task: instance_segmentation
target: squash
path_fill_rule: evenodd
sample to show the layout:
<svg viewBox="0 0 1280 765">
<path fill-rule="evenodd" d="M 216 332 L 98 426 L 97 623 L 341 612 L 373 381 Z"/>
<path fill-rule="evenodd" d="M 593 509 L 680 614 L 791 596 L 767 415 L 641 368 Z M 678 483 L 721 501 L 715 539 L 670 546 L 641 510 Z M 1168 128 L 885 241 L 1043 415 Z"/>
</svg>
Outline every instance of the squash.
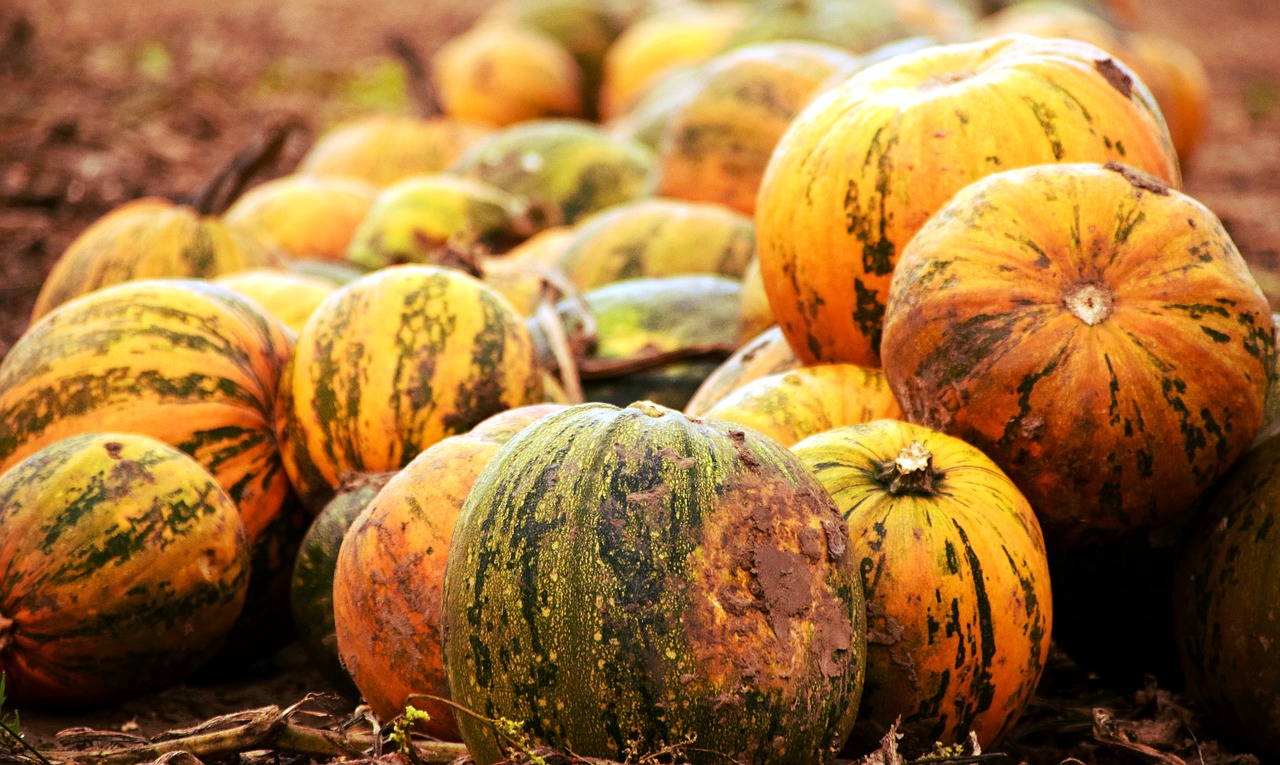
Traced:
<svg viewBox="0 0 1280 765">
<path fill-rule="evenodd" d="M 484 182 L 438 173 L 411 176 L 388 186 L 379 194 L 351 238 L 346 253 L 346 259 L 360 268 L 371 270 L 404 263 L 426 263 L 456 267 L 474 274 L 482 255 L 506 251 L 532 234 L 535 229 L 521 201 L 513 195 Z"/>
<path fill-rule="evenodd" d="M 187 205 L 177 205 L 154 197 L 125 204 L 94 222 L 77 236 L 53 265 L 36 298 L 31 317 L 34 321 L 68 300 L 101 288 L 127 281 L 151 278 L 208 278 L 239 271 L 281 266 L 282 261 L 278 252 L 252 233 Z"/>
<path fill-rule="evenodd" d="M 483 281 L 507 299 L 522 316 L 528 317 L 534 314 L 543 301 L 547 278 L 553 279 L 562 254 L 574 237 L 574 228 L 569 226 L 556 226 L 538 232 L 512 248 L 508 252 L 481 258 L 480 265 Z"/>
<path fill-rule="evenodd" d="M 636 200 L 612 206 L 580 221 L 556 265 L 578 289 L 588 289 L 610 283 L 630 279 L 704 273 L 741 278 L 754 255 L 754 225 L 749 217 L 721 205 L 655 197 Z"/>
<path fill-rule="evenodd" d="M 466 431 L 485 418 L 500 411 L 541 400 L 541 384 L 531 339 L 519 316 L 499 294 L 458 270 L 433 266 L 405 265 L 378 270 L 338 290 L 317 308 L 305 326 L 280 383 L 276 427 L 284 466 L 299 497 L 313 513 L 320 512 L 348 472 L 384 472 L 402 468 L 424 449 L 447 436 Z"/>
<path fill-rule="evenodd" d="M 774 326 L 744 344 L 707 376 L 683 409 L 688 416 L 701 417 L 713 406 L 727 395 L 754 380 L 764 376 L 784 372 L 798 367 L 800 363 L 778 327 Z"/>
<path fill-rule="evenodd" d="M 582 404 L 542 419 L 506 443 L 481 471 L 457 521 L 444 574 L 442 628 L 446 676 L 452 700 L 487 717 L 522 721 L 532 741 L 586 756 L 621 760 L 627 751 L 639 758 L 679 745 L 692 762 L 831 763 L 853 723 L 860 696 L 864 649 L 863 605 L 845 526 L 829 496 L 791 453 L 754 433 L 707 421 L 697 421 L 646 401 L 623 409 L 601 404 Z M 504 746 L 486 725 L 467 715 L 456 718 L 470 755 L 481 765 L 504 759 Z"/>
<path fill-rule="evenodd" d="M 500 446 L 529 424 L 566 407 L 559 405 L 531 405 L 505 411 L 486 419 L 469 432 L 444 439 L 423 451 L 379 490 L 346 533 L 330 574 L 334 646 L 360 693 L 381 721 L 389 724 L 410 704 L 428 713 L 432 720 L 419 726 L 424 733 L 450 740 L 459 739 L 452 709 L 444 703 L 418 694 L 447 698 L 440 634 L 441 591 L 454 523 L 478 474 Z"/>
<path fill-rule="evenodd" d="M 761 187 L 756 219 L 757 252 L 769 301 L 782 329 L 802 360 L 878 366 L 883 316 L 891 275 L 904 247 L 923 223 L 964 186 L 994 172 L 1029 165 L 1057 162 L 1123 161 L 1175 185 L 1181 181 L 1177 161 L 1160 113 L 1149 93 L 1128 68 L 1099 49 L 1080 42 L 1011 35 L 973 43 L 935 46 L 898 56 L 862 70 L 836 88 L 818 97 L 794 122 L 778 146 Z"/>
<path fill-rule="evenodd" d="M 731 49 L 759 43 L 786 40 L 818 42 L 842 47 L 855 54 L 862 54 L 882 45 L 910 36 L 911 32 L 889 0 L 860 0 L 856 3 L 845 0 L 755 0 L 752 4 L 752 12 L 726 44 L 726 48 Z"/>
<path fill-rule="evenodd" d="M 753 257 L 749 263 L 743 276 L 742 297 L 740 305 L 739 328 L 740 339 L 744 344 L 777 324 L 768 300 L 758 260 Z"/>
<path fill-rule="evenodd" d="M 316 307 L 337 288 L 331 282 L 299 273 L 275 270 L 253 270 L 219 277 L 214 281 L 255 302 L 269 314 L 296 333 L 300 330 Z"/>
<path fill-rule="evenodd" d="M 302 159 L 295 173 L 311 176 L 340 176 L 357 179 L 381 188 L 415 174 L 437 173 L 449 166 L 470 146 L 493 132 L 492 126 L 476 122 L 442 117 L 423 118 L 407 115 L 375 113 L 346 120 L 333 126 L 316 141 Z"/>
<path fill-rule="evenodd" d="M 1280 549 L 1275 542 L 1280 484 L 1280 438 L 1273 435 L 1260 442 L 1204 500 L 1178 547 L 1174 580 L 1174 635 L 1190 695 L 1219 732 L 1237 741 L 1266 761 L 1280 756 L 1280 664 L 1273 649 L 1280 650 L 1280 636 L 1275 615 L 1280 606 Z"/>
<path fill-rule="evenodd" d="M 576 117 L 583 114 L 582 71 L 570 52 L 558 41 L 531 28 L 516 25 L 490 23 L 477 25 L 444 43 L 431 58 L 432 82 L 444 113 L 452 118 L 503 127 L 524 121 L 552 117 Z"/>
<path fill-rule="evenodd" d="M 935 741 L 947 745 L 967 742 L 971 730 L 983 750 L 993 746 L 1011 729 L 1032 698 L 1049 654 L 1053 615 L 1048 565 L 1041 529 L 1025 497 L 991 460 L 967 443 L 926 428 L 891 420 L 836 429 L 805 439 L 791 449 L 834 497 L 849 527 L 851 555 L 860 565 L 868 618 L 867 682 L 852 743 L 855 749 L 873 749 L 899 717 L 904 752 L 927 754 Z"/>
<path fill-rule="evenodd" d="M 291 258 L 340 262 L 360 221 L 367 215 L 377 193 L 373 185 L 355 178 L 293 174 L 268 181 L 250 189 L 233 202 L 223 215 L 223 220 L 247 230 Z"/>
<path fill-rule="evenodd" d="M 890 293 L 884 328 L 885 373 L 909 420 L 955 435 L 983 450 L 1018 484 L 1036 510 L 1051 548 L 1099 542 L 1161 527 L 1179 517 L 1248 448 L 1261 426 L 1265 396 L 1275 367 L 1274 329 L 1269 305 L 1217 216 L 1195 200 L 1123 165 L 1069 164 L 1023 168 L 990 176 L 961 191 L 916 236 L 903 253 Z"/>
<path fill-rule="evenodd" d="M 713 58 L 701 67 L 700 79 L 691 96 L 672 112 L 660 139 L 657 193 L 668 197 L 719 203 L 748 215 L 753 214 L 760 182 L 773 150 L 791 122 L 835 71 L 852 68 L 857 59 L 843 49 L 815 42 L 781 41 L 741 47 Z"/>
<path fill-rule="evenodd" d="M 340 547 L 350 527 L 382 488 L 398 471 L 384 473 L 358 474 L 343 482 L 333 497 L 311 521 L 300 543 L 290 578 L 290 609 L 298 635 L 312 663 L 324 678 L 345 696 L 355 699 L 361 696 L 340 658 L 337 645 L 333 595 L 334 578 Z"/>
<path fill-rule="evenodd" d="M 901 419 L 902 412 L 891 391 L 882 371 L 849 364 L 831 364 L 810 366 L 761 377 L 728 394 L 708 410 L 703 417 L 747 426 L 789 447 L 812 435 L 836 428 L 883 419 Z"/>
<path fill-rule="evenodd" d="M 4 676 L 6 700 L 23 707 L 81 708 L 115 702 L 178 682 L 207 660 L 229 631 L 244 603 L 249 571 L 248 542 L 234 502 L 200 465 L 183 453 L 153 438 L 135 434 L 87 433 L 56 441 L 0 474 L 0 527 L 5 531 L 0 550 L 0 676 Z"/>
<path fill-rule="evenodd" d="M 651 151 L 636 142 L 611 136 L 598 126 L 580 121 L 547 119 L 530 121 L 508 127 L 473 147 L 451 167 L 451 172 L 488 183 L 517 196 L 536 212 L 544 226 L 573 224 L 585 216 L 604 208 L 650 194 L 653 190 L 655 158 Z"/>
</svg>

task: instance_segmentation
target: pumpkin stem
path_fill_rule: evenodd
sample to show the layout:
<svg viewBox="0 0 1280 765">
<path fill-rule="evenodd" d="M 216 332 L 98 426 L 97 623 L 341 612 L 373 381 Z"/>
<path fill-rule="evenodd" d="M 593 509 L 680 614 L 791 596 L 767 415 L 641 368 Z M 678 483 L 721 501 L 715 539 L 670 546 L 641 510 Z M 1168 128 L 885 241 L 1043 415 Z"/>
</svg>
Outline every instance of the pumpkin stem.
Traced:
<svg viewBox="0 0 1280 765">
<path fill-rule="evenodd" d="M 896 458 L 881 464 L 877 478 L 890 493 L 896 496 L 910 495 L 931 496 L 935 493 L 935 482 L 941 477 L 939 471 L 935 470 L 932 464 L 932 453 L 918 441 L 913 441 L 910 445 L 902 449 Z"/>
<path fill-rule="evenodd" d="M 1095 326 L 1108 318 L 1113 311 L 1114 301 L 1112 291 L 1105 285 L 1092 281 L 1075 284 L 1064 294 L 1063 301 L 1067 308 L 1077 317 L 1090 326 Z"/>
</svg>

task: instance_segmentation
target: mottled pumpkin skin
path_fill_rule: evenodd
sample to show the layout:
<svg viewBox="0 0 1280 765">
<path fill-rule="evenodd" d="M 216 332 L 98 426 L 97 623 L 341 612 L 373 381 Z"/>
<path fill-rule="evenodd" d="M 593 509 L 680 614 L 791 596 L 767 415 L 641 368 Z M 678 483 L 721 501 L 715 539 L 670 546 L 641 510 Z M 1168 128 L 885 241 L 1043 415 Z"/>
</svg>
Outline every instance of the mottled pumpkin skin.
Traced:
<svg viewBox="0 0 1280 765">
<path fill-rule="evenodd" d="M 860 566 L 868 616 L 868 652 L 866 685 L 852 744 L 860 751 L 871 750 L 900 715 L 904 753 L 927 753 L 934 742 L 962 743 L 972 730 L 984 749 L 996 744 L 1013 726 L 1033 696 L 1049 652 L 1053 618 L 1049 573 L 1042 533 L 1032 509 L 1016 486 L 980 451 L 957 439 L 908 423 L 887 420 L 828 431 L 802 441 L 791 449 L 832 495 L 849 526 L 852 556 Z M 928 468 L 905 472 L 893 464 L 915 443 L 931 456 Z M 927 484 L 918 476 L 928 471 Z"/>
<path fill-rule="evenodd" d="M 495 131 L 492 126 L 478 122 L 440 117 L 426 119 L 405 115 L 372 114 L 340 122 L 319 138 L 302 159 L 296 173 L 310 176 L 339 176 L 358 179 L 381 188 L 415 174 L 440 172 L 449 166 L 473 144 Z"/>
<path fill-rule="evenodd" d="M 785 372 L 801 365 L 780 329 L 775 326 L 761 333 L 738 349 L 705 379 L 687 403 L 684 410 L 688 416 L 703 417 L 709 409 L 730 393 L 750 382 L 765 376 Z"/>
<path fill-rule="evenodd" d="M 445 439 L 422 452 L 381 489 L 347 531 L 332 574 L 334 634 L 340 659 L 374 713 L 386 724 L 395 719 L 410 704 L 429 713 L 431 720 L 419 727 L 425 733 L 449 740 L 460 739 L 452 708 L 437 700 L 413 696 L 419 694 L 449 698 L 444 672 L 440 626 L 444 571 L 456 519 L 479 473 L 499 447 L 524 428 L 543 417 L 566 408 L 562 405 L 531 405 L 496 414 L 467 433 Z"/>
<path fill-rule="evenodd" d="M 136 434 L 94 433 L 73 436 L 49 445 L 0 475 L 0 526 L 4 531 L 0 552 L 0 673 L 5 676 L 7 702 L 20 705 L 78 708 L 113 702 L 179 682 L 211 656 L 235 621 L 244 602 L 249 573 L 248 542 L 234 502 L 200 465 L 183 453 L 157 440 Z"/>
<path fill-rule="evenodd" d="M 95 431 L 134 432 L 154 437 L 191 455 L 213 475 L 238 505 L 252 544 L 280 513 L 289 492 L 273 430 L 276 389 L 293 346 L 293 333 L 256 306 L 225 287 L 198 280 L 144 280 L 108 287 L 66 304 L 33 324 L 0 364 L 0 471 L 66 436 Z"/>
<path fill-rule="evenodd" d="M 850 364 L 830 364 L 809 366 L 759 378 L 728 394 L 705 413 L 706 418 L 726 421 L 748 426 L 789 447 L 808 437 L 827 430 L 882 419 L 901 419 L 902 412 L 882 371 Z"/>
<path fill-rule="evenodd" d="M 1280 548 L 1277 544 L 1277 513 L 1280 506 L 1280 438 L 1273 435 L 1260 442 L 1204 499 L 1178 550 L 1174 582 L 1174 634 L 1189 690 L 1219 730 L 1242 742 L 1263 759 L 1280 757 L 1280 635 L 1275 616 L 1280 607 Z"/>
<path fill-rule="evenodd" d="M 693 95 L 671 114 L 659 143 L 658 193 L 668 197 L 719 203 L 748 215 L 754 214 L 759 185 L 773 150 L 795 116 L 804 108 L 835 71 L 852 67 L 856 59 L 844 50 L 817 42 L 781 41 L 736 48 L 711 59 L 703 66 Z"/>
<path fill-rule="evenodd" d="M 250 189 L 238 198 L 223 215 L 224 220 L 252 233 L 292 258 L 337 261 L 344 259 L 347 247 L 359 223 L 369 211 L 377 192 L 376 186 L 358 179 L 347 177 L 292 174 L 267 181 Z"/>
<path fill-rule="evenodd" d="M 787 450 L 753 433 L 683 416 L 647 401 L 624 408 L 585 404 L 542 419 L 505 444 L 481 472 L 458 518 L 445 572 L 443 618 L 445 668 L 452 700 L 487 716 L 521 720 L 534 740 L 590 757 L 620 758 L 633 741 L 638 756 L 697 737 L 686 751 L 692 762 L 814 763 L 831 761 L 851 728 L 861 689 L 864 629 L 862 604 L 845 525 L 824 490 Z M 488 728 L 467 716 L 457 717 L 464 741 L 478 764 L 499 761 L 505 753 Z"/>
<path fill-rule="evenodd" d="M 1200 203 L 1124 166 L 1081 164 L 1018 169 L 984 179 L 959 193 L 909 244 L 894 278 L 885 325 L 885 372 L 909 420 L 958 436 L 984 451 L 1012 477 L 1036 509 L 1051 547 L 1099 541 L 1161 526 L 1177 516 L 1250 446 L 1262 423 L 1264 398 L 1274 371 L 1274 330 L 1268 303 L 1218 219 Z"/>
<path fill-rule="evenodd" d="M 621 280 L 698 273 L 718 274 L 741 278 L 754 256 L 754 226 L 751 218 L 722 205 L 663 198 L 646 198 L 613 206 L 580 221 L 557 264 L 566 277 L 582 290 Z"/>
<path fill-rule="evenodd" d="M 868 67 L 814 100 L 795 120 L 779 144 L 762 183 L 756 217 L 758 255 L 771 306 L 791 344 L 805 362 L 844 362 L 879 367 L 882 323 L 891 275 L 906 244 L 925 221 L 965 185 L 994 172 L 1042 163 L 1123 161 L 1177 186 L 1180 181 L 1179 167 L 1163 121 L 1148 90 L 1118 61 L 1086 43 L 1014 35 L 973 43 L 929 47 Z"/>
<path fill-rule="evenodd" d="M 317 513 L 331 497 L 345 472 L 387 472 L 403 467 L 421 451 L 445 437 L 466 431 L 483 419 L 504 409 L 540 401 L 541 385 L 531 339 L 518 315 L 496 292 L 456 269 L 406 264 L 376 271 L 338 290 L 316 310 L 304 328 L 280 384 L 277 427 L 283 461 L 291 482 L 306 506 Z"/>
<path fill-rule="evenodd" d="M 32 321 L 69 300 L 100 288 L 127 281 L 151 278 L 210 278 L 239 271 L 281 266 L 282 262 L 278 252 L 248 230 L 224 222 L 219 218 L 200 214 L 192 207 L 149 199 L 129 204 L 91 224 L 64 251 L 44 281 L 33 308 Z"/>
</svg>

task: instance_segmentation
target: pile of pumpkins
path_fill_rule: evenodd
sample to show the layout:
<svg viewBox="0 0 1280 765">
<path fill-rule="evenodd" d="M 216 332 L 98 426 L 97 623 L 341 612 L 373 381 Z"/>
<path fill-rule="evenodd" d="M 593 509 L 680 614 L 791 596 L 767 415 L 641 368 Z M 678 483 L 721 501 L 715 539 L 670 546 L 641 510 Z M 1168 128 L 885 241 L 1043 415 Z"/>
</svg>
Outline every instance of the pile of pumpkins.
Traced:
<svg viewBox="0 0 1280 765">
<path fill-rule="evenodd" d="M 478 764 L 498 761 L 529 741 L 618 761 L 676 752 L 694 762 L 808 763 L 868 752 L 892 729 L 913 754 L 955 744 L 998 745 L 1032 700 L 1054 636 L 1053 556 L 1159 533 L 1182 540 L 1169 597 L 1187 685 L 1220 730 L 1269 755 L 1280 755 L 1280 664 L 1272 657 L 1280 550 L 1272 539 L 1280 441 L 1265 436 L 1276 369 L 1273 314 L 1218 218 L 1178 188 L 1203 126 L 1208 85 L 1194 55 L 1142 30 L 1130 4 L 935 0 L 502 0 L 430 60 L 438 114 L 357 118 L 321 136 L 293 174 L 255 186 L 222 212 L 146 197 L 117 208 L 84 230 L 48 275 L 27 330 L 0 365 L 0 666 L 17 707 L 84 708 L 165 687 L 211 667 L 240 668 L 298 635 L 331 680 L 389 724 L 410 705 L 429 713 L 421 732 L 464 742 Z"/>
</svg>

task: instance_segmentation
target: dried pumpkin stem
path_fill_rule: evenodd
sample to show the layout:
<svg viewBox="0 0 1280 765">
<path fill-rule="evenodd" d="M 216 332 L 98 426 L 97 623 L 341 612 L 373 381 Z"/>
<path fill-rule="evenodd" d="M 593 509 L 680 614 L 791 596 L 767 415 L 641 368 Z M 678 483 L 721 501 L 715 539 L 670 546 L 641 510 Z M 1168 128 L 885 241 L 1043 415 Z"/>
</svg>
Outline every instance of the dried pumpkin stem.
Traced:
<svg viewBox="0 0 1280 765">
<path fill-rule="evenodd" d="M 882 463 L 876 477 L 890 493 L 896 496 L 910 495 L 929 496 L 934 494 L 936 481 L 942 476 L 932 465 L 932 453 L 918 441 L 914 441 L 908 446 L 903 448 L 895 459 Z"/>
</svg>

